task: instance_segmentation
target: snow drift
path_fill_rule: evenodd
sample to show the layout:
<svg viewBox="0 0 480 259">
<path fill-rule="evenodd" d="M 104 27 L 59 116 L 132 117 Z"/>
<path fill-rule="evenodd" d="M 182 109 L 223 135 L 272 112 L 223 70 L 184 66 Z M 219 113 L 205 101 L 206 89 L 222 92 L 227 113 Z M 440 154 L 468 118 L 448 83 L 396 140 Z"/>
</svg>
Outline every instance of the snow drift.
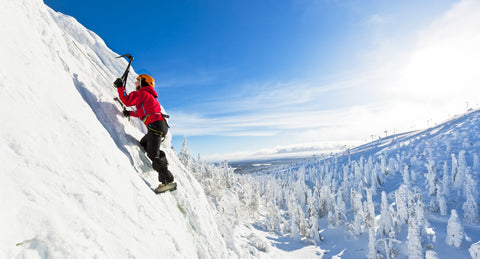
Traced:
<svg viewBox="0 0 480 259">
<path fill-rule="evenodd" d="M 156 196 L 150 188 L 158 185 L 156 172 L 152 171 L 148 159 L 138 146 L 137 141 L 145 133 L 140 121 L 124 119 L 114 100 L 117 91 L 112 86 L 113 80 L 122 74 L 128 62 L 116 58 L 117 54 L 112 52 L 96 34 L 86 29 L 73 18 L 53 11 L 40 0 L 0 0 L 0 35 L 0 95 L 2 124 L 0 132 L 0 158 L 2 162 L 0 189 L 1 210 L 0 223 L 0 257 L 102 258 L 193 258 L 197 257 L 226 258 L 229 254 L 226 245 L 217 229 L 212 208 L 199 184 L 185 169 L 170 146 L 170 135 L 162 147 L 170 163 L 170 169 L 176 177 L 179 191 Z M 126 90 L 132 91 L 132 80 Z"/>
</svg>

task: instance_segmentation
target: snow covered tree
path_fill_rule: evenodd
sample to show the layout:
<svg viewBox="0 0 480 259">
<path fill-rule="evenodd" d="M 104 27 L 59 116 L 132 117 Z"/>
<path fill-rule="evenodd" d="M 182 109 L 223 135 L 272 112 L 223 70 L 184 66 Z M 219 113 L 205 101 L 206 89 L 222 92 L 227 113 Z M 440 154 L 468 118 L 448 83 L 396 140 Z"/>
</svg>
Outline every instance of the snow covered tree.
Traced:
<svg viewBox="0 0 480 259">
<path fill-rule="evenodd" d="M 362 223 L 365 219 L 365 214 L 362 201 L 362 194 L 357 192 L 354 190 L 352 190 L 352 209 L 354 217 L 354 221 L 351 227 L 351 230 L 352 234 L 356 236 L 361 234 L 363 231 L 363 225 Z"/>
<path fill-rule="evenodd" d="M 427 233 L 427 228 L 429 227 L 429 223 L 426 218 L 425 215 L 426 208 L 422 200 L 422 196 L 421 194 L 417 194 L 415 195 L 411 195 L 415 197 L 415 204 L 413 207 L 414 211 L 414 215 L 416 218 L 416 222 L 419 226 L 419 232 L 422 244 L 426 239 Z"/>
<path fill-rule="evenodd" d="M 191 158 L 190 154 L 189 154 L 187 146 L 187 142 L 186 137 L 183 138 L 182 149 L 179 155 L 180 162 L 181 161 L 186 166 Z"/>
<path fill-rule="evenodd" d="M 366 193 L 367 199 L 365 202 L 364 206 L 365 210 L 365 222 L 366 226 L 371 227 L 375 227 L 375 212 L 374 205 L 372 197 L 372 192 L 370 189 L 366 189 Z"/>
<path fill-rule="evenodd" d="M 369 238 L 368 253 L 366 257 L 369 259 L 375 259 L 380 258 L 377 252 L 376 243 L 377 240 L 376 239 L 375 229 L 374 227 L 370 227 L 369 230 Z"/>
<path fill-rule="evenodd" d="M 426 175 L 426 185 L 428 189 L 428 194 L 430 197 L 430 210 L 433 212 L 437 212 L 439 209 L 437 196 L 438 194 L 438 180 L 435 167 L 434 165 L 434 161 L 429 161 L 429 163 L 425 166 L 427 166 L 428 172 Z"/>
<path fill-rule="evenodd" d="M 297 204 L 297 222 L 299 229 L 299 233 L 301 236 L 305 236 L 308 231 L 309 227 L 309 225 L 306 219 L 305 214 L 300 204 Z"/>
<path fill-rule="evenodd" d="M 468 223 L 472 223 L 473 224 L 478 222 L 479 217 L 478 212 L 478 208 L 475 196 L 476 190 L 476 182 L 473 178 L 470 173 L 467 173 L 465 177 L 465 190 L 464 188 L 466 199 L 462 207 L 464 211 L 464 218 Z"/>
<path fill-rule="evenodd" d="M 443 171 L 442 189 L 442 194 L 445 196 L 449 194 L 451 190 L 451 183 L 452 177 L 450 173 L 449 172 L 447 163 L 445 161 Z"/>
<path fill-rule="evenodd" d="M 444 216 L 447 215 L 447 211 L 448 209 L 445 197 L 446 196 L 442 195 L 439 198 L 439 205 L 440 215 Z"/>
<path fill-rule="evenodd" d="M 384 251 L 387 259 L 391 259 L 396 258 L 399 252 L 398 251 L 394 246 L 395 243 L 399 243 L 401 242 L 395 239 L 384 239 Z"/>
<path fill-rule="evenodd" d="M 401 223 L 408 223 L 408 207 L 407 203 L 408 197 L 408 189 L 407 185 L 404 184 L 403 183 L 395 193 L 396 202 L 397 208 L 397 215 Z"/>
<path fill-rule="evenodd" d="M 459 220 L 458 215 L 455 209 L 451 209 L 451 215 L 448 221 L 447 230 L 447 235 L 445 241 L 448 245 L 453 246 L 458 248 L 461 244 L 465 234 L 462 226 Z"/>
<path fill-rule="evenodd" d="M 465 179 L 465 175 L 468 174 L 468 169 L 469 171 L 465 157 L 465 151 L 463 150 L 459 152 L 458 163 L 458 167 L 456 175 L 454 176 L 454 180 L 453 184 L 455 190 L 460 190 L 464 187 Z"/>
<path fill-rule="evenodd" d="M 480 159 L 477 153 L 474 153 L 473 158 L 473 164 L 472 169 L 475 171 L 479 171 L 480 169 Z"/>
<path fill-rule="evenodd" d="M 408 232 L 407 239 L 408 253 L 408 257 L 414 259 L 422 259 L 423 257 L 423 250 L 421 241 L 420 230 L 420 226 L 418 222 L 417 221 L 417 217 L 410 217 L 408 220 Z"/>
<path fill-rule="evenodd" d="M 363 189 L 365 182 L 365 173 L 363 165 L 363 157 L 362 155 L 359 162 L 353 162 L 354 170 L 354 183 L 355 189 L 356 191 L 360 191 Z"/>
<path fill-rule="evenodd" d="M 369 233 L 369 251 L 367 255 L 367 258 L 376 258 L 378 257 L 376 245 L 377 239 L 376 241 L 376 236 L 375 227 L 376 229 L 375 214 L 374 205 L 372 197 L 372 192 L 369 188 L 366 191 L 367 200 L 364 205 L 365 211 L 365 225 L 367 226 Z"/>
<path fill-rule="evenodd" d="M 299 240 L 301 239 L 299 230 L 298 221 L 298 216 L 295 212 L 291 212 L 290 219 L 290 237 L 295 240 Z"/>
<path fill-rule="evenodd" d="M 480 241 L 478 242 L 477 242 L 471 245 L 470 249 L 469 247 L 469 252 L 472 258 L 475 259 L 479 259 L 480 257 Z"/>
<path fill-rule="evenodd" d="M 335 213 L 335 217 L 336 223 L 334 223 L 338 226 L 339 225 L 345 224 L 344 223 L 346 219 L 346 205 L 344 201 L 343 196 L 341 191 L 336 192 L 338 193 L 336 200 L 336 205 L 334 209 Z"/>
<path fill-rule="evenodd" d="M 378 222 L 378 229 L 377 234 L 379 238 L 378 242 L 381 244 L 381 247 L 387 258 L 394 258 L 398 252 L 394 247 L 393 244 L 396 240 L 395 239 L 396 234 L 392 214 L 391 216 L 391 211 L 394 211 L 393 207 L 389 206 L 386 193 L 382 191 L 381 198 L 381 216 Z"/>
<path fill-rule="evenodd" d="M 455 156 L 455 154 L 451 154 L 452 159 L 451 176 L 452 188 L 453 190 L 457 190 L 459 184 L 457 180 L 458 168 L 458 164 L 457 160 Z"/>
<path fill-rule="evenodd" d="M 187 145 L 187 141 L 185 137 L 183 139 L 182 149 L 178 157 L 179 157 L 180 162 L 190 171 L 190 170 L 195 172 L 198 168 L 197 169 L 194 165 L 195 162 L 192 160 L 194 160 L 191 156 L 188 151 Z M 198 159 L 198 163 L 201 163 L 200 159 L 199 161 Z M 197 176 L 197 179 L 199 179 L 199 176 Z M 200 170 L 199 170 L 197 171 L 202 171 Z"/>
<path fill-rule="evenodd" d="M 308 216 L 309 228 L 307 231 L 306 236 L 313 239 L 317 245 L 319 244 L 321 240 L 320 237 L 319 233 L 318 216 L 318 208 L 315 200 L 311 194 L 310 190 L 308 193 L 307 191 L 307 210 Z"/>
<path fill-rule="evenodd" d="M 387 197 L 385 192 L 383 191 L 381 195 L 381 216 L 379 221 L 378 222 L 378 233 L 384 237 L 394 238 L 395 236 L 395 232 L 393 224 L 393 220 L 389 210 L 389 207 Z"/>
<path fill-rule="evenodd" d="M 425 255 L 425 259 L 439 259 L 438 255 L 435 251 L 431 250 L 427 250 Z"/>
</svg>

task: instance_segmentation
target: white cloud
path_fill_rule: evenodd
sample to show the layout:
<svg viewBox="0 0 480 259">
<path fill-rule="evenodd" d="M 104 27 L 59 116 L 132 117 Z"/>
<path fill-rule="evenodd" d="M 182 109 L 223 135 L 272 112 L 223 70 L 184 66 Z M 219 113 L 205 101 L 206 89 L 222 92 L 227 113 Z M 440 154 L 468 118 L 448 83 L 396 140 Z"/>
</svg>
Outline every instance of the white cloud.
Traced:
<svg viewBox="0 0 480 259">
<path fill-rule="evenodd" d="M 302 158 L 311 156 L 315 155 L 324 154 L 332 152 L 337 152 L 343 149 L 344 147 L 343 143 L 329 142 L 320 142 L 316 143 L 310 143 L 306 144 L 294 145 L 277 146 L 273 148 L 267 148 L 251 152 L 252 151 L 237 152 L 226 154 L 210 154 L 201 158 L 210 161 L 219 161 L 226 160 L 230 162 L 236 161 L 251 160 L 266 160 L 288 158 Z"/>
<path fill-rule="evenodd" d="M 320 85 L 294 82 L 256 83 L 243 88 L 246 92 L 235 98 L 227 98 L 215 107 L 226 107 L 222 112 L 229 112 L 236 115 L 208 118 L 194 115 L 191 119 L 178 119 L 180 130 L 176 129 L 177 134 L 188 135 L 201 134 L 232 136 L 263 136 L 288 135 L 298 145 L 270 149 L 223 154 L 207 155 L 209 160 L 240 158 L 271 158 L 283 156 L 309 155 L 355 143 L 383 135 L 390 134 L 431 126 L 466 110 L 466 102 L 471 108 L 480 103 L 480 47 L 480 1 L 465 0 L 456 5 L 442 16 L 433 22 L 429 28 L 421 28 L 417 39 L 410 39 L 409 46 L 417 46 L 409 53 L 405 53 L 405 49 L 400 51 L 401 55 L 385 53 L 383 48 L 381 55 L 385 57 L 392 56 L 395 60 L 386 60 L 369 72 L 353 75 L 336 83 Z M 312 149 L 305 148 L 304 143 L 319 143 Z M 381 17 L 374 17 L 379 23 Z"/>
</svg>

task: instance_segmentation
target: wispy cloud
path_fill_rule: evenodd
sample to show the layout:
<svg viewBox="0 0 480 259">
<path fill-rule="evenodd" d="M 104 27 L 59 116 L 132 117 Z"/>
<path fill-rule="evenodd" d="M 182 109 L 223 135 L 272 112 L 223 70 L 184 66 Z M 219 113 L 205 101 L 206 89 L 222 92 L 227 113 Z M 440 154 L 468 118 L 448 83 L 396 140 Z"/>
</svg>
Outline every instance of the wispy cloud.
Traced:
<svg viewBox="0 0 480 259">
<path fill-rule="evenodd" d="M 215 102 L 206 104 L 200 109 L 202 113 L 190 114 L 180 111 L 168 111 L 173 114 L 171 124 L 175 126 L 175 134 L 191 136 L 204 135 L 245 136 L 275 135 L 288 130 L 330 127 L 335 125 L 328 125 L 336 118 L 348 114 L 348 110 L 342 110 L 340 105 L 334 110 L 328 109 L 329 105 L 324 104 L 325 95 L 329 93 L 347 90 L 352 87 L 358 86 L 358 80 L 327 85 L 318 87 L 307 84 L 295 83 L 281 83 L 251 84 L 240 89 L 246 89 L 243 94 L 235 96 L 229 96 Z"/>
<path fill-rule="evenodd" d="M 226 160 L 232 162 L 232 161 L 253 160 L 266 160 L 288 158 L 302 158 L 315 155 L 322 153 L 326 153 L 335 152 L 340 150 L 345 147 L 341 143 L 327 142 L 321 143 L 311 143 L 302 145 L 278 146 L 268 149 L 262 149 L 257 151 L 233 152 L 235 153 L 223 154 L 218 153 L 216 154 L 210 154 L 201 158 L 210 161 L 219 161 Z"/>
<path fill-rule="evenodd" d="M 298 144 L 257 151 L 238 152 L 231 154 L 217 154 L 208 156 L 211 160 L 239 158 L 291 156 L 340 149 L 345 145 L 368 140 L 389 134 L 430 126 L 453 115 L 465 111 L 467 101 L 470 107 L 478 106 L 480 93 L 480 74 L 477 70 L 480 66 L 480 16 L 480 3 L 476 1 L 464 0 L 433 22 L 429 28 L 424 28 L 418 32 L 418 38 L 410 38 L 409 46 L 417 46 L 409 52 L 382 49 L 380 63 L 366 72 L 353 74 L 330 83 L 296 82 L 255 82 L 239 86 L 237 91 L 231 95 L 204 105 L 201 114 L 188 114 L 172 111 L 177 119 L 174 121 L 176 134 L 189 136 L 202 135 L 245 136 L 288 136 L 290 141 Z M 381 22 L 381 17 L 372 17 L 377 22 Z M 311 145 L 304 143 L 316 143 Z"/>
</svg>

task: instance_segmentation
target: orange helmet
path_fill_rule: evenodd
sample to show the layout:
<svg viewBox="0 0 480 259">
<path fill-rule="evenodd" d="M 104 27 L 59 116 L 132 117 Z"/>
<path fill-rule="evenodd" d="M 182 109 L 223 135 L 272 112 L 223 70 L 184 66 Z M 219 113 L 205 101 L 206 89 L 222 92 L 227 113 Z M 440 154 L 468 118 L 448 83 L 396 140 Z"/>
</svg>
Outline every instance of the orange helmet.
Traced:
<svg viewBox="0 0 480 259">
<path fill-rule="evenodd" d="M 152 87 L 156 86 L 155 85 L 155 80 L 149 75 L 145 74 L 141 74 L 139 75 L 138 75 L 136 79 L 146 83 L 147 84 Z M 143 84 L 142 85 L 143 87 Z"/>
</svg>

